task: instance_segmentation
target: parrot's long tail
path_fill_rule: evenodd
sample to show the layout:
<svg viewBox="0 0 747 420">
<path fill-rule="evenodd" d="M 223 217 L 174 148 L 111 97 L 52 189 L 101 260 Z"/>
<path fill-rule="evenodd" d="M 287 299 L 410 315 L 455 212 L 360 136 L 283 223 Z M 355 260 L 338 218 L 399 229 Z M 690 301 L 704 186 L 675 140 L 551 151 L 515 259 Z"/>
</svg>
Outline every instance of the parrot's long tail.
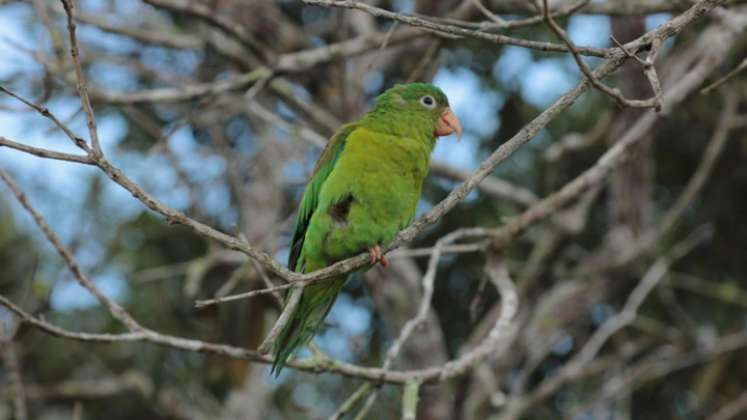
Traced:
<svg viewBox="0 0 747 420">
<path fill-rule="evenodd" d="M 337 296 L 345 284 L 347 276 L 343 276 L 308 285 L 304 288 L 295 310 L 291 313 L 285 326 L 278 336 L 273 346 L 274 361 L 271 371 L 276 377 L 283 368 L 287 360 L 296 350 L 309 342 L 323 323 Z"/>
</svg>

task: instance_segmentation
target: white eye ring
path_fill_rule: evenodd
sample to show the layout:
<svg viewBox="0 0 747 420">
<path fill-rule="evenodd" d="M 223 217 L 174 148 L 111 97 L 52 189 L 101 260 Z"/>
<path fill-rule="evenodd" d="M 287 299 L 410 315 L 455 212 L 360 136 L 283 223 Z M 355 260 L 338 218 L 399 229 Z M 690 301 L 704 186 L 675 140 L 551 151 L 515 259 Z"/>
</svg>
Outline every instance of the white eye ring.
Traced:
<svg viewBox="0 0 747 420">
<path fill-rule="evenodd" d="M 425 107 L 431 109 L 435 107 L 436 103 L 435 99 L 431 96 L 430 95 L 426 95 L 420 98 L 420 103 Z"/>
</svg>

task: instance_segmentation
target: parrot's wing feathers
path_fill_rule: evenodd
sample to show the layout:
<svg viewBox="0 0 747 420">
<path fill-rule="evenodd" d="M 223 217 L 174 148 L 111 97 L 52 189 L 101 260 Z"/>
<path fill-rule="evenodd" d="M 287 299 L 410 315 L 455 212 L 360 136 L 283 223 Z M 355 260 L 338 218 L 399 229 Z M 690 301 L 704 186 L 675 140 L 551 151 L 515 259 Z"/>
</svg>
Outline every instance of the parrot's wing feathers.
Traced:
<svg viewBox="0 0 747 420">
<path fill-rule="evenodd" d="M 299 267 L 298 265 L 299 260 L 305 236 L 311 217 L 318 205 L 318 201 L 319 193 L 325 181 L 334 168 L 340 154 L 345 147 L 345 143 L 348 137 L 356 128 L 356 124 L 348 124 L 341 127 L 331 138 L 326 145 L 319 158 L 316 164 L 303 195 L 299 208 L 289 256 L 288 265 L 289 269 L 296 271 L 303 271 L 303 261 Z"/>
</svg>

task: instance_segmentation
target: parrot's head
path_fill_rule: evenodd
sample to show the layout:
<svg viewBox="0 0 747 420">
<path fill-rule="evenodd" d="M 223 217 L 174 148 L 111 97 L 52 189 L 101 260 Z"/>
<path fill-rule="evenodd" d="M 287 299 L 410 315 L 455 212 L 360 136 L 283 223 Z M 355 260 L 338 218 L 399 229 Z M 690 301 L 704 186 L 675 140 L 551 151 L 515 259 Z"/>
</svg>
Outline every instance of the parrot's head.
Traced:
<svg viewBox="0 0 747 420">
<path fill-rule="evenodd" d="M 407 124 L 414 123 L 415 126 L 423 126 L 432 131 L 433 138 L 454 134 L 460 139 L 462 134 L 462 128 L 460 122 L 450 108 L 448 99 L 441 89 L 430 83 L 410 83 L 408 84 L 398 84 L 389 89 L 378 97 L 372 113 L 382 112 L 386 113 L 388 118 L 392 118 L 400 121 L 391 121 Z"/>
</svg>

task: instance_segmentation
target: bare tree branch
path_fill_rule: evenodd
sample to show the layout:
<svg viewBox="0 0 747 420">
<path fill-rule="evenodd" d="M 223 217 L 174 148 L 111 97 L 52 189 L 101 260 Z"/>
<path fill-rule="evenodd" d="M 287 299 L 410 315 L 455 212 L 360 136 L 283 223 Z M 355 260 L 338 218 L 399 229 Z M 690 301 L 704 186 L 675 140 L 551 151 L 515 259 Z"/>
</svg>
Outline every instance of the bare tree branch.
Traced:
<svg viewBox="0 0 747 420">
<path fill-rule="evenodd" d="M 392 12 L 360 2 L 352 0 L 303 0 L 306 4 L 329 7 L 340 7 L 360 10 L 377 17 L 382 17 L 397 21 L 432 32 L 440 36 L 450 37 L 457 36 L 463 36 L 475 38 L 498 44 L 514 45 L 543 51 L 556 52 L 568 52 L 568 47 L 561 45 L 547 42 L 531 41 L 498 34 L 494 34 L 447 25 L 440 24 L 414 16 Z M 601 57 L 609 57 L 609 50 L 586 47 L 581 47 L 576 49 L 580 54 Z"/>
</svg>

